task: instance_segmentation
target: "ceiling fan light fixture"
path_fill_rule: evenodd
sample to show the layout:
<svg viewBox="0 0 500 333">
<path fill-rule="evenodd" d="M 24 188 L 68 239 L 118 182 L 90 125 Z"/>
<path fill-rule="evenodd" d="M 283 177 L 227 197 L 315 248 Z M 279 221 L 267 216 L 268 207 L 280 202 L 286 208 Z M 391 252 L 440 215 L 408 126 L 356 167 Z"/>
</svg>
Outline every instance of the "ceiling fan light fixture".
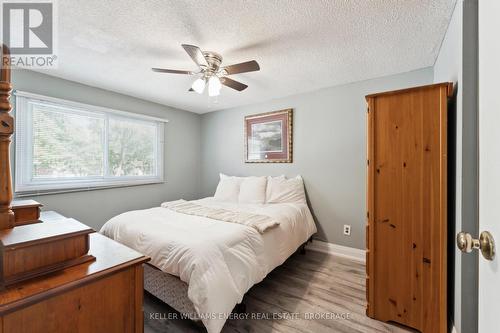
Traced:
<svg viewBox="0 0 500 333">
<path fill-rule="evenodd" d="M 240 92 L 246 89 L 247 85 L 227 77 L 231 75 L 257 71 L 261 70 L 259 64 L 254 60 L 244 62 L 222 67 L 221 66 L 223 58 L 220 54 L 210 51 L 203 51 L 195 45 L 181 44 L 185 51 L 198 67 L 198 70 L 193 71 L 189 70 L 183 70 L 159 68 L 152 68 L 153 72 L 160 73 L 194 75 L 199 76 L 188 91 L 194 91 L 202 95 L 208 84 L 208 93 L 210 97 L 219 96 L 222 85 Z"/>
<path fill-rule="evenodd" d="M 198 78 L 199 79 L 195 80 L 192 86 L 192 89 L 199 94 L 202 94 L 205 88 L 206 83 L 205 80 L 206 79 Z"/>
<path fill-rule="evenodd" d="M 222 87 L 221 81 L 220 81 L 219 77 L 215 76 L 211 76 L 208 82 L 208 93 L 210 97 L 218 96 Z"/>
</svg>

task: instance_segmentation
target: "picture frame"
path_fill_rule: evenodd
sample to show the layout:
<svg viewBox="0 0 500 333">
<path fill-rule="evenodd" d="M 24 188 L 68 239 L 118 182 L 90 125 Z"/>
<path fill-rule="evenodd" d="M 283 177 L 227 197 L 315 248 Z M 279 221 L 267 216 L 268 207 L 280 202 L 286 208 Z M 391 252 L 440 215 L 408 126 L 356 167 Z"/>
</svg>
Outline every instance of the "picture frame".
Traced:
<svg viewBox="0 0 500 333">
<path fill-rule="evenodd" d="M 245 163 L 293 163 L 293 109 L 285 109 L 276 111 L 246 116 L 244 120 L 245 138 Z"/>
</svg>

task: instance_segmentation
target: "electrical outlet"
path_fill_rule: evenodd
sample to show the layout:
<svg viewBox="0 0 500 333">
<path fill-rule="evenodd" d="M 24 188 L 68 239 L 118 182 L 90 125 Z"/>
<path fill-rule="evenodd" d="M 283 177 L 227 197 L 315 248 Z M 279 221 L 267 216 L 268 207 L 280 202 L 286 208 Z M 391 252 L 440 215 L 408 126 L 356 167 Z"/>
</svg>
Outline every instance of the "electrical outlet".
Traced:
<svg viewBox="0 0 500 333">
<path fill-rule="evenodd" d="M 350 236 L 351 232 L 351 226 L 349 225 L 344 225 L 343 228 L 343 234 L 349 236 Z"/>
</svg>

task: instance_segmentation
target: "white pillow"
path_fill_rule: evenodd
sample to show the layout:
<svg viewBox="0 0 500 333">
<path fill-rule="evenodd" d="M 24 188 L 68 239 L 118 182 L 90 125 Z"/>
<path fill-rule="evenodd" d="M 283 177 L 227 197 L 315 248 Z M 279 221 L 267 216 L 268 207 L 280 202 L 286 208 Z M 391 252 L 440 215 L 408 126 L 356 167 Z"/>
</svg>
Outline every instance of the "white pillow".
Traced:
<svg viewBox="0 0 500 333">
<path fill-rule="evenodd" d="M 306 199 L 304 189 L 303 181 L 301 175 L 291 179 L 287 179 L 284 177 L 268 177 L 267 189 L 266 194 L 266 203 L 306 203 Z"/>
<path fill-rule="evenodd" d="M 238 201 L 241 203 L 261 204 L 265 203 L 266 197 L 266 193 L 267 177 L 245 177 L 241 183 L 240 188 L 239 197 Z"/>
<path fill-rule="evenodd" d="M 239 177 L 227 176 L 223 174 L 220 174 L 220 180 L 215 193 L 214 198 L 219 201 L 237 202 L 239 196 L 240 190 L 240 186 L 244 178 Z"/>
</svg>

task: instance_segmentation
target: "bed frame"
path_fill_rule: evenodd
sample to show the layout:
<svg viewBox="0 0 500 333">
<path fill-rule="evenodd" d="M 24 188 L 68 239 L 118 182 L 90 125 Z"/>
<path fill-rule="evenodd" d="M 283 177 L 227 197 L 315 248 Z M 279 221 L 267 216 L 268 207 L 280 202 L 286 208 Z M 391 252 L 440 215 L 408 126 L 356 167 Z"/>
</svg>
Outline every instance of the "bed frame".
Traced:
<svg viewBox="0 0 500 333">
<path fill-rule="evenodd" d="M 184 282 L 178 277 L 164 272 L 149 264 L 144 264 L 144 289 L 186 317 L 192 319 L 197 318 L 197 313 L 192 303 L 188 297 L 188 284 Z"/>
</svg>

